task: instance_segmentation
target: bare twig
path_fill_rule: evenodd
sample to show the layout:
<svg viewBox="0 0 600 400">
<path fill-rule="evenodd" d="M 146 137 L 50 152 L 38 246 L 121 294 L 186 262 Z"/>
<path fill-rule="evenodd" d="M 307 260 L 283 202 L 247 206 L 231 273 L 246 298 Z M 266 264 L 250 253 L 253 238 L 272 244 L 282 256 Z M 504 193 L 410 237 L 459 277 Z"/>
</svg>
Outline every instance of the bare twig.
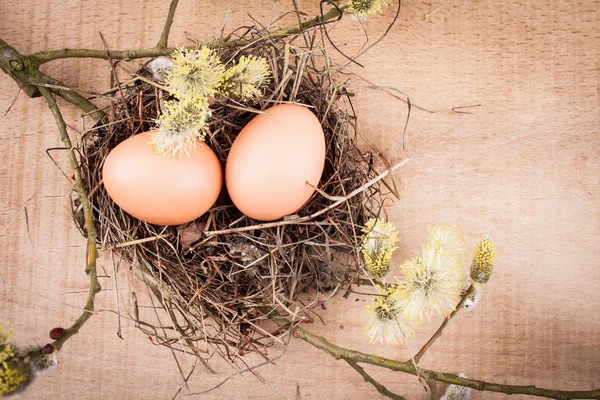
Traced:
<svg viewBox="0 0 600 400">
<path fill-rule="evenodd" d="M 349 360 L 345 359 L 345 361 L 361 375 L 364 379 L 367 382 L 374 386 L 380 394 L 389 398 L 396 400 L 405 400 L 405 398 L 394 393 L 390 391 L 384 386 L 375 380 L 359 365 L 354 361 Z"/>
<path fill-rule="evenodd" d="M 13 106 L 16 102 L 20 93 L 21 93 L 22 89 L 19 89 L 17 93 L 6 110 L 4 114 L 5 117 L 10 111 Z"/>
<path fill-rule="evenodd" d="M 329 206 L 314 213 L 308 216 L 290 220 L 285 220 L 244 227 L 213 231 L 206 231 L 205 235 L 217 235 L 238 232 L 242 232 L 257 229 L 295 224 L 311 220 L 324 213 L 341 205 L 341 204 L 372 186 L 384 178 L 389 174 L 397 170 L 406 164 L 410 159 L 408 158 L 393 166 L 389 169 L 383 172 L 376 177 L 372 179 L 343 198 L 333 203 Z"/>
<path fill-rule="evenodd" d="M 98 110 L 96 106 L 77 92 L 68 88 L 61 82 L 39 71 L 39 65 L 32 61 L 30 57 L 22 55 L 0 38 L 0 68 L 11 77 L 26 94 L 30 97 L 39 97 L 41 94 L 40 87 L 50 86 L 51 92 L 63 98 L 88 113 L 97 121 L 101 120 L 105 115 Z"/>
<path fill-rule="evenodd" d="M 442 334 L 446 326 L 449 322 L 458 312 L 464 305 L 469 296 L 475 291 L 475 286 L 471 285 L 463 296 L 453 312 L 446 317 L 438 329 L 423 347 L 419 351 L 414 357 L 414 362 L 417 364 L 425 353 Z"/>
<path fill-rule="evenodd" d="M 356 59 L 363 55 L 368 51 L 375 46 L 384 39 L 393 27 L 397 21 L 402 7 L 402 0 L 398 0 L 398 7 L 392 21 L 388 26 L 381 37 L 380 36 L 377 40 L 354 56 L 352 57 L 351 61 L 360 65 L 356 61 Z M 351 62 L 349 61 L 341 68 L 344 69 L 347 65 Z"/>
<path fill-rule="evenodd" d="M 277 30 L 268 34 L 259 36 L 255 38 L 235 41 L 228 41 L 228 37 L 223 40 L 217 40 L 211 43 L 205 45 L 213 48 L 220 47 L 228 47 L 230 48 L 239 47 L 273 38 L 280 38 L 295 34 L 309 28 L 325 24 L 340 17 L 341 13 L 336 8 L 332 8 L 329 12 L 322 16 L 318 16 L 312 19 L 290 27 Z M 108 59 L 108 56 L 104 50 L 86 49 L 59 49 L 36 52 L 27 57 L 33 65 L 38 66 L 51 61 L 64 58 L 93 58 Z M 176 49 L 172 48 L 155 48 L 146 49 L 138 49 L 115 51 L 110 51 L 110 57 L 113 59 L 134 59 L 164 56 L 172 53 Z M 5 42 L 0 41 L 0 45 Z"/>
<path fill-rule="evenodd" d="M 338 48 L 330 37 L 328 32 L 326 28 L 323 31 L 325 35 L 329 42 L 336 51 L 341 55 L 348 60 L 348 64 L 353 63 L 362 68 L 364 67 L 361 63 L 357 62 L 354 58 L 347 55 Z M 322 16 L 323 14 L 323 2 L 320 2 L 320 10 Z M 340 20 L 343 10 L 339 9 L 339 7 L 334 5 L 340 12 Z"/>
<path fill-rule="evenodd" d="M 88 297 L 82 314 L 71 327 L 67 328 L 65 334 L 61 339 L 57 340 L 52 344 L 58 351 L 66 341 L 71 337 L 76 334 L 79 330 L 93 314 L 95 296 L 101 289 L 97 276 L 96 268 L 97 250 L 96 243 L 97 235 L 92 208 L 87 196 L 87 191 L 84 185 L 79 164 L 76 157 L 69 137 L 67 131 L 65 122 L 59 109 L 54 96 L 49 89 L 43 87 L 39 87 L 39 91 L 43 95 L 47 102 L 49 107 L 53 114 L 59 129 L 61 139 L 64 145 L 68 150 L 67 154 L 74 176 L 74 186 L 84 213 L 85 221 L 85 229 L 87 236 L 87 263 L 85 271 L 90 280 L 90 285 L 88 293 Z"/>
<path fill-rule="evenodd" d="M 438 395 L 437 390 L 436 381 L 432 379 L 427 379 L 426 382 L 429 388 L 430 398 L 432 400 L 438 400 Z"/>
<path fill-rule="evenodd" d="M 179 0 L 172 0 L 170 5 L 168 14 L 165 23 L 160 39 L 155 48 L 162 49 L 166 49 L 167 47 L 169 35 L 178 3 Z"/>
<path fill-rule="evenodd" d="M 92 49 L 68 49 L 63 49 L 51 50 L 36 52 L 27 57 L 36 65 L 41 65 L 45 63 L 59 59 L 68 58 L 89 58 L 108 59 L 107 51 Z M 172 48 L 150 48 L 148 49 L 114 50 L 110 51 L 110 57 L 113 59 L 123 60 L 130 59 L 149 58 L 168 55 L 176 49 Z"/>
<path fill-rule="evenodd" d="M 116 70 L 116 64 L 112 59 L 110 56 L 110 53 L 108 45 L 102 33 L 100 33 L 100 36 L 102 40 L 104 47 L 108 57 L 109 64 L 111 68 L 112 74 L 113 79 L 116 81 L 116 86 L 118 90 L 122 100 L 124 97 L 122 86 L 119 79 L 118 74 Z M 130 116 L 128 112 L 125 112 L 129 120 Z"/>
</svg>

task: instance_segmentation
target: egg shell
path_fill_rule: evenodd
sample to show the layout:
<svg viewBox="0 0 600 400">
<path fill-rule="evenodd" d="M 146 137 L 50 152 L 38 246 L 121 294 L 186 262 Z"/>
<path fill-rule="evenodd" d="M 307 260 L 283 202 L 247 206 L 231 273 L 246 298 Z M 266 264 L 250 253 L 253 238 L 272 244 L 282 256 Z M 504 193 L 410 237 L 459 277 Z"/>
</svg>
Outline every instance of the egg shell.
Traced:
<svg viewBox="0 0 600 400">
<path fill-rule="evenodd" d="M 265 110 L 268 114 L 260 114 L 255 117 L 244 127 L 235 140 L 229 152 L 225 169 L 225 175 L 227 190 L 235 206 L 246 215 L 257 220 L 268 221 L 279 219 L 295 212 L 305 204 L 314 192 L 314 188 L 307 183 L 317 186 L 323 172 L 325 160 L 325 137 L 320 123 L 317 118 L 307 107 L 289 104 L 281 104 Z"/>
<path fill-rule="evenodd" d="M 189 222 L 201 216 L 214 204 L 218 197 L 222 186 L 222 169 L 218 159 L 212 150 L 203 141 L 198 141 L 194 150 L 187 155 L 183 152 L 170 157 L 159 155 L 155 151 L 148 133 L 141 133 L 127 139 L 115 147 L 105 159 L 102 172 L 104 187 L 115 203 L 132 216 L 152 224 L 163 225 L 176 225 Z"/>
</svg>

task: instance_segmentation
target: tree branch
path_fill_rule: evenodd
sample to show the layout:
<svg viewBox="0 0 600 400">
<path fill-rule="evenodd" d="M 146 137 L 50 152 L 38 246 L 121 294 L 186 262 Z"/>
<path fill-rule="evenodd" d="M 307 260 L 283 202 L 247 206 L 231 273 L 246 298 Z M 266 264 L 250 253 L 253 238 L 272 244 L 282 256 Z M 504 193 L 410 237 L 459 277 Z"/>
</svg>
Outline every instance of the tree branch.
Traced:
<svg viewBox="0 0 600 400">
<path fill-rule="evenodd" d="M 470 295 L 475 291 L 475 287 L 471 284 L 463 296 L 453 312 L 446 317 L 438 329 L 428 341 L 418 352 L 413 358 L 415 363 L 417 364 L 425 353 L 442 334 L 446 326 L 453 317 L 457 314 L 459 310 L 463 308 L 464 304 Z"/>
<path fill-rule="evenodd" d="M 38 97 L 42 94 L 38 87 L 46 87 L 53 93 L 63 98 L 76 106 L 85 112 L 90 114 L 94 120 L 99 121 L 104 117 L 104 113 L 98 110 L 96 106 L 77 92 L 69 88 L 63 83 L 43 73 L 39 69 L 39 64 L 32 60 L 30 56 L 23 56 L 18 51 L 1 39 L 0 40 L 0 68 L 11 77 L 26 94 L 30 97 Z"/>
<path fill-rule="evenodd" d="M 394 393 L 390 391 L 384 386 L 375 380 L 360 366 L 356 362 L 349 360 L 345 360 L 348 364 L 354 368 L 364 379 L 367 382 L 374 386 L 380 394 L 389 398 L 396 400 L 406 400 L 405 398 Z"/>
<path fill-rule="evenodd" d="M 20 89 L 24 91 L 30 98 L 42 96 L 36 86 L 30 84 L 27 80 L 23 80 L 22 76 L 25 69 L 25 65 L 28 60 L 4 41 L 0 38 L 0 68 L 16 82 Z"/>
<path fill-rule="evenodd" d="M 430 390 L 430 399 L 432 400 L 436 400 L 440 397 L 438 397 L 436 381 L 432 379 L 427 379 L 426 382 Z"/>
<path fill-rule="evenodd" d="M 65 122 L 59 109 L 53 93 L 47 87 L 39 87 L 39 91 L 45 98 L 49 107 L 53 114 L 59 129 L 61 139 L 67 151 L 69 162 L 74 174 L 74 186 L 84 213 L 85 221 L 85 230 L 87 234 L 87 262 L 85 272 L 89 276 L 90 284 L 87 300 L 82 314 L 71 327 L 67 328 L 64 336 L 53 343 L 56 350 L 60 350 L 62 346 L 69 338 L 78 333 L 79 330 L 93 314 L 95 296 L 102 289 L 97 279 L 96 262 L 98 253 L 97 252 L 96 241 L 97 235 L 94 218 L 91 205 L 88 200 L 87 193 L 81 174 L 81 170 L 73 149 L 72 144 L 68 135 Z"/>
<path fill-rule="evenodd" d="M 42 51 L 26 56 L 22 55 L 0 38 L 0 69 L 7 73 L 29 97 L 40 97 L 39 86 L 46 86 L 55 94 L 73 104 L 91 116 L 95 121 L 99 121 L 104 117 L 104 113 L 98 110 L 94 104 L 84 97 L 61 82 L 41 72 L 38 68 L 43 64 L 57 59 L 70 58 L 95 58 L 108 60 L 113 59 L 119 60 L 157 57 L 171 54 L 175 49 L 166 47 L 169 33 L 178 0 L 172 0 L 167 20 L 157 47 L 149 49 L 112 51 L 87 49 L 65 49 Z M 233 41 L 227 39 L 215 41 L 206 45 L 210 47 L 238 47 L 245 46 L 265 40 L 285 37 L 309 28 L 325 24 L 340 17 L 341 11 L 333 7 L 328 13 L 298 24 L 269 33 L 248 39 Z"/>
<path fill-rule="evenodd" d="M 159 41 L 156 46 L 156 48 L 161 49 L 167 49 L 168 39 L 169 35 L 178 3 L 179 0 L 172 0 L 169 8 L 169 12 Z"/>
<path fill-rule="evenodd" d="M 299 338 L 312 345 L 328 353 L 337 359 L 349 360 L 356 363 L 364 363 L 378 366 L 395 371 L 403 372 L 424 378 L 446 383 L 469 387 L 477 390 L 484 391 L 498 392 L 508 394 L 524 394 L 542 397 L 566 400 L 571 399 L 600 399 L 600 389 L 581 391 L 564 391 L 539 388 L 533 385 L 525 386 L 499 384 L 472 379 L 463 378 L 453 374 L 434 371 L 414 366 L 412 360 L 404 362 L 397 361 L 340 347 L 329 342 L 322 337 L 313 334 L 297 326 L 292 329 L 294 337 Z M 290 322 L 285 319 L 279 318 L 283 325 Z"/>
<path fill-rule="evenodd" d="M 35 65 L 38 66 L 51 61 L 64 58 L 80 58 L 119 59 L 117 60 L 130 59 L 147 58 L 170 55 L 176 48 L 157 48 L 134 50 L 112 50 L 108 53 L 104 50 L 82 49 L 61 49 L 36 52 L 26 57 Z M 342 14 L 337 9 L 333 8 L 322 17 L 318 16 L 310 20 L 263 35 L 248 39 L 233 41 L 227 39 L 215 41 L 207 44 L 208 47 L 215 48 L 219 46 L 224 47 L 239 47 L 248 45 L 265 40 L 276 38 L 280 38 L 294 34 L 306 29 L 328 23 L 328 22 L 338 18 Z"/>
<path fill-rule="evenodd" d="M 132 50 L 112 50 L 107 53 L 105 50 L 85 49 L 73 49 L 63 48 L 65 49 L 50 50 L 37 52 L 27 56 L 34 64 L 39 65 L 59 59 L 68 58 L 95 58 L 108 60 L 109 58 L 121 60 L 129 59 L 149 58 L 168 55 L 176 49 L 162 48 L 156 48 Z"/>
<path fill-rule="evenodd" d="M 315 347 L 328 353 L 336 359 L 342 359 L 349 362 L 369 364 L 400 372 L 411 374 L 429 381 L 431 380 L 468 387 L 482 391 L 498 392 L 508 394 L 521 394 L 565 400 L 574 399 L 600 399 L 600 389 L 581 391 L 564 391 L 539 388 L 532 385 L 526 386 L 498 384 L 479 380 L 463 378 L 457 375 L 430 370 L 418 367 L 410 360 L 403 362 L 344 348 L 331 343 L 324 338 L 314 334 L 298 326 L 292 326 L 292 333 L 294 338 L 301 339 Z M 263 306 L 258 309 L 281 328 L 291 326 L 291 322 L 278 314 L 276 310 Z"/>
</svg>

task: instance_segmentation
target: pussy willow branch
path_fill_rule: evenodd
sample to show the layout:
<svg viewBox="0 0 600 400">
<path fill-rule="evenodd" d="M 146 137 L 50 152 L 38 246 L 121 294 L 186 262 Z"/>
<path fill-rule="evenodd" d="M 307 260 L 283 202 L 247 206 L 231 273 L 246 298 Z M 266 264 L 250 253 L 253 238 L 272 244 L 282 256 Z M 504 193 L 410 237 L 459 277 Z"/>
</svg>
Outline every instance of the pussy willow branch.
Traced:
<svg viewBox="0 0 600 400">
<path fill-rule="evenodd" d="M 471 284 L 452 313 L 447 316 L 446 317 L 438 329 L 428 341 L 418 352 L 413 358 L 415 363 L 418 363 L 425 353 L 442 334 L 446 326 L 449 322 L 458 312 L 464 305 L 469 296 L 475 291 L 475 287 Z"/>
<path fill-rule="evenodd" d="M 299 327 L 294 327 L 294 336 L 328 353 L 337 359 L 341 359 L 378 366 L 395 371 L 399 371 L 445 383 L 469 387 L 477 390 L 484 391 L 498 392 L 508 394 L 523 394 L 564 400 L 571 399 L 600 399 L 600 389 L 584 391 L 563 391 L 539 388 L 533 385 L 525 386 L 498 384 L 479 380 L 462 378 L 456 375 L 415 367 L 412 360 L 401 362 L 336 346 L 325 339 Z"/>
<path fill-rule="evenodd" d="M 97 234 L 91 205 L 88 199 L 87 192 L 81 174 L 81 169 L 66 129 L 66 124 L 56 102 L 55 96 L 47 87 L 39 87 L 39 91 L 44 97 L 55 118 L 59 131 L 61 139 L 66 149 L 69 162 L 74 175 L 74 187 L 83 210 L 85 221 L 84 227 L 87 234 L 87 262 L 85 272 L 89 277 L 90 285 L 88 293 L 88 297 L 82 314 L 71 327 L 67 328 L 64 336 L 53 343 L 56 349 L 60 350 L 63 344 L 71 337 L 76 334 L 79 330 L 93 314 L 95 297 L 101 289 L 97 276 L 96 263 L 98 253 L 96 245 Z"/>
<path fill-rule="evenodd" d="M 368 364 L 385 368 L 394 371 L 402 372 L 414 375 L 424 379 L 467 387 L 482 391 L 497 392 L 507 394 L 522 394 L 563 400 L 576 399 L 600 399 L 600 389 L 581 391 L 565 391 L 540 388 L 532 385 L 524 386 L 493 383 L 480 380 L 463 378 L 457 375 L 435 371 L 418 367 L 413 363 L 412 359 L 404 362 L 394 360 L 341 347 L 334 344 L 322 337 L 314 334 L 298 326 L 292 326 L 292 332 L 293 336 L 306 342 L 317 348 L 326 352 L 338 360 L 342 359 L 349 362 Z M 287 319 L 282 317 L 274 310 L 262 307 L 259 309 L 280 327 L 291 326 L 291 322 Z"/>
</svg>

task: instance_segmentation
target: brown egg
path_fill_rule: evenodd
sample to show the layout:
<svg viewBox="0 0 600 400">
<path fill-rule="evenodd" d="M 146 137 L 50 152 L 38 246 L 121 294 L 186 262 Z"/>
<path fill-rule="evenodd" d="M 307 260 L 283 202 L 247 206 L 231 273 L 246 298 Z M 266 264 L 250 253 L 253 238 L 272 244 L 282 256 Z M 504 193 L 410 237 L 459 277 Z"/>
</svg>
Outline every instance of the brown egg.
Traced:
<svg viewBox="0 0 600 400">
<path fill-rule="evenodd" d="M 283 104 L 265 110 L 270 115 L 260 114 L 250 121 L 239 134 L 231 147 L 226 164 L 226 184 L 228 192 L 233 202 L 240 211 L 252 218 L 265 221 L 275 220 L 294 213 L 305 204 L 315 191 L 307 182 L 317 187 L 323 171 L 325 159 L 325 143 L 324 134 L 319 120 L 308 108 L 299 105 Z"/>
<path fill-rule="evenodd" d="M 188 154 L 177 154 L 168 158 L 155 152 L 148 133 L 142 133 L 125 140 L 113 149 L 106 158 L 102 171 L 104 186 L 109 195 L 124 211 L 137 218 L 152 224 L 163 225 L 176 225 L 190 222 L 205 213 L 215 202 L 220 192 L 222 184 L 222 170 L 218 159 L 212 150 L 203 141 L 198 141 L 195 150 Z"/>
</svg>

